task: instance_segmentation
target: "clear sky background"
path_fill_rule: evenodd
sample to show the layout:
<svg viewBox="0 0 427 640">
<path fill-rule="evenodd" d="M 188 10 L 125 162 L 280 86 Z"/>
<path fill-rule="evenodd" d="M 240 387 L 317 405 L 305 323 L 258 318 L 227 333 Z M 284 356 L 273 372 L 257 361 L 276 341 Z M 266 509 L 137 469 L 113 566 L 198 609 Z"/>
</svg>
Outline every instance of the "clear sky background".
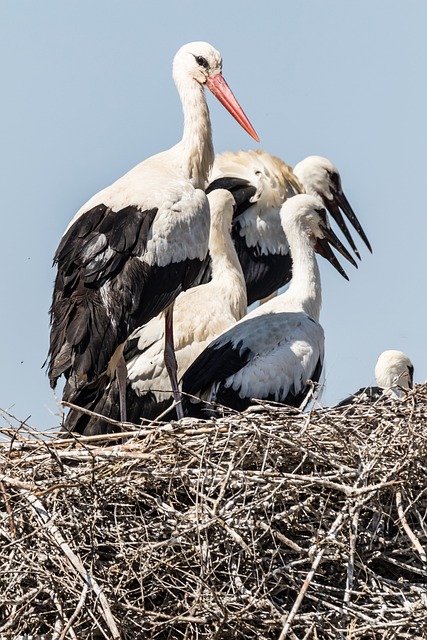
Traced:
<svg viewBox="0 0 427 640">
<path fill-rule="evenodd" d="M 182 112 L 171 74 L 172 57 L 183 43 L 206 39 L 222 53 L 224 75 L 261 138 L 260 147 L 294 165 L 307 155 L 318 154 L 330 158 L 340 170 L 344 189 L 375 250 L 372 256 L 354 234 L 363 259 L 358 270 L 345 266 L 351 282 L 344 281 L 330 265 L 322 261 L 323 305 L 321 319 L 326 335 L 326 388 L 322 401 L 327 406 L 374 380 L 374 365 L 381 350 L 392 348 L 405 351 L 414 363 L 417 383 L 427 378 L 426 312 L 427 166 L 427 3 L 423 0 L 265 0 L 217 0 L 213 3 L 185 0 L 164 3 L 139 0 L 0 0 L 1 114 L 1 208 L 0 407 L 42 430 L 58 425 L 58 407 L 42 365 L 48 349 L 49 329 L 48 315 L 55 272 L 50 265 L 62 233 L 75 212 L 87 199 L 145 158 L 178 142 L 182 132 Z M 209 93 L 215 152 L 258 147 Z"/>
</svg>

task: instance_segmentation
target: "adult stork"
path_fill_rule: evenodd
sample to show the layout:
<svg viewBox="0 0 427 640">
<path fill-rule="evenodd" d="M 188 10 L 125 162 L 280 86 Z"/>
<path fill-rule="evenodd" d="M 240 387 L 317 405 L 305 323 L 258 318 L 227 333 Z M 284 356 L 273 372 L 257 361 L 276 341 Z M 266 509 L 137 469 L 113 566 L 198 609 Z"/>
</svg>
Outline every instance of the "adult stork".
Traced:
<svg viewBox="0 0 427 640">
<path fill-rule="evenodd" d="M 227 190 L 215 190 L 208 195 L 211 215 L 209 248 L 212 264 L 212 280 L 183 292 L 176 298 L 174 305 L 174 341 L 179 375 L 183 374 L 188 367 L 209 342 L 244 316 L 247 307 L 245 282 L 230 233 L 235 202 L 233 196 Z M 127 366 L 127 380 L 126 395 L 129 421 L 139 425 L 142 419 L 155 419 L 172 406 L 172 394 L 170 381 L 164 366 L 163 355 L 164 333 L 164 311 L 131 335 L 126 344 L 123 355 Z M 107 387 L 94 402 L 90 395 L 85 401 L 83 394 L 78 403 L 98 414 L 120 420 L 118 380 L 114 379 L 108 383 Z M 109 434 L 117 429 L 112 424 L 81 412 L 70 410 L 63 429 L 87 435 Z M 175 411 L 168 413 L 168 419 L 174 416 Z"/>
<path fill-rule="evenodd" d="M 57 270 L 51 309 L 51 327 L 48 371 L 52 388 L 62 374 L 68 380 L 64 390 L 64 399 L 72 402 L 84 385 L 95 387 L 104 375 L 113 377 L 116 370 L 120 385 L 121 419 L 125 420 L 125 370 L 122 357 L 123 345 L 133 331 L 165 309 L 165 359 L 177 403 L 179 399 L 173 350 L 172 319 L 172 303 L 179 293 L 193 284 L 207 253 L 209 225 L 209 204 L 203 190 L 214 158 L 210 118 L 204 90 L 206 85 L 247 132 L 257 141 L 258 136 L 223 78 L 221 56 L 209 43 L 193 42 L 182 47 L 174 57 L 173 76 L 182 104 L 184 115 L 183 139 L 175 146 L 142 162 L 115 182 L 92 197 L 77 213 L 65 231 L 54 258 Z"/>
<path fill-rule="evenodd" d="M 280 159 L 264 151 L 252 151 L 226 152 L 217 156 L 210 176 L 210 187 L 228 188 L 240 202 L 233 223 L 233 237 L 247 284 L 248 305 L 267 297 L 290 281 L 292 263 L 287 239 L 280 221 L 280 207 L 287 199 L 298 193 L 307 193 L 319 197 L 341 229 L 358 257 L 359 253 L 344 220 L 341 209 L 371 251 L 371 245 L 344 193 L 339 172 L 329 160 L 320 156 L 311 156 L 300 162 L 293 169 Z M 255 188 L 255 196 L 249 187 Z"/>
<path fill-rule="evenodd" d="M 357 402 L 374 402 L 381 398 L 399 398 L 404 396 L 406 391 L 413 388 L 414 367 L 411 361 L 407 355 L 401 351 L 397 350 L 386 350 L 380 354 L 375 367 L 376 386 L 363 387 L 350 396 L 339 402 L 336 406 L 347 406 Z"/>
<path fill-rule="evenodd" d="M 198 400 L 184 399 L 188 413 L 199 413 L 205 402 L 223 405 L 236 410 L 243 410 L 251 404 L 253 398 L 271 400 L 299 407 L 305 399 L 309 389 L 309 380 L 318 381 L 322 370 L 324 353 L 324 333 L 319 321 L 321 302 L 320 275 L 315 255 L 316 251 L 329 260 L 344 278 L 348 279 L 332 250 L 330 244 L 350 261 L 354 263 L 353 259 L 330 228 L 324 207 L 318 199 L 310 195 L 300 194 L 287 200 L 281 207 L 280 217 L 284 232 L 288 240 L 293 263 L 293 276 L 289 287 L 286 292 L 258 307 L 208 345 L 183 376 L 182 389 L 185 395 L 196 396 L 202 400 L 201 408 Z"/>
</svg>

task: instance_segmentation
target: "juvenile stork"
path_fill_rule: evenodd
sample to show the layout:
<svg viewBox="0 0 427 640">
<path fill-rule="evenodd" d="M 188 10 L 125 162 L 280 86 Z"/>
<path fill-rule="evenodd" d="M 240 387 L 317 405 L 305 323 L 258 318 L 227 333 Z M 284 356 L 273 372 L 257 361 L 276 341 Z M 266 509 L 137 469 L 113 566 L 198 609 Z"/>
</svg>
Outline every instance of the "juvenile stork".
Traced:
<svg viewBox="0 0 427 640">
<path fill-rule="evenodd" d="M 174 337 L 178 372 L 181 376 L 197 356 L 213 339 L 244 316 L 246 312 L 246 287 L 241 267 L 236 254 L 230 232 L 235 202 L 233 197 L 227 190 L 214 190 L 208 195 L 211 216 L 209 248 L 212 264 L 212 279 L 207 283 L 189 289 L 178 296 L 174 305 Z M 163 355 L 164 331 L 164 311 L 134 332 L 127 342 L 123 353 L 127 368 L 127 385 L 126 392 L 128 420 L 139 425 L 142 419 L 155 419 L 173 404 L 170 381 L 164 366 Z M 92 398 L 80 398 L 78 403 L 98 414 L 119 420 L 119 393 L 117 379 L 110 381 L 100 397 L 94 403 Z M 110 433 L 116 429 L 111 423 L 71 410 L 66 419 L 65 430 L 91 435 Z"/>
<path fill-rule="evenodd" d="M 62 374 L 68 380 L 64 390 L 64 399 L 73 402 L 83 386 L 95 389 L 100 379 L 106 375 L 112 378 L 117 370 L 120 387 L 121 420 L 125 420 L 125 369 L 122 357 L 124 343 L 132 332 L 165 309 L 165 359 L 176 401 L 179 402 L 172 332 L 172 303 L 179 293 L 193 284 L 208 251 L 209 205 L 204 190 L 214 156 L 210 118 L 204 90 L 206 85 L 247 132 L 257 141 L 258 136 L 223 78 L 221 56 L 209 43 L 193 42 L 182 47 L 174 57 L 173 76 L 182 104 L 184 115 L 183 139 L 175 146 L 142 162 L 115 182 L 92 197 L 77 213 L 64 233 L 54 258 L 57 272 L 51 309 L 50 349 L 48 355 L 48 372 L 52 388 Z"/>
<path fill-rule="evenodd" d="M 382 397 L 397 398 L 404 396 L 405 391 L 413 388 L 414 367 L 408 356 L 403 352 L 396 350 L 386 350 L 380 354 L 375 367 L 376 386 L 368 387 L 363 387 L 350 396 L 339 402 L 336 406 L 340 407 L 349 405 L 356 402 L 374 402 Z"/>
<path fill-rule="evenodd" d="M 328 159 L 318 156 L 311 156 L 299 163 L 293 169 L 280 159 L 264 151 L 252 151 L 226 152 L 217 156 L 210 176 L 210 187 L 228 188 L 239 202 L 233 222 L 233 238 L 247 285 L 248 305 L 269 296 L 290 281 L 292 264 L 288 242 L 280 221 L 280 207 L 289 198 L 298 193 L 306 193 L 319 197 L 341 229 L 358 257 L 359 253 L 344 220 L 341 209 L 371 251 L 371 246 L 343 191 L 338 170 Z M 255 196 L 250 188 L 255 189 Z"/>
<path fill-rule="evenodd" d="M 248 407 L 254 398 L 276 401 L 299 407 L 305 399 L 309 389 L 309 380 L 318 381 L 322 370 L 324 351 L 324 333 L 319 321 L 321 302 L 320 276 L 315 254 L 315 250 L 329 260 L 344 278 L 348 279 L 336 258 L 329 243 L 350 261 L 355 262 L 329 227 L 325 209 L 316 197 L 300 194 L 289 199 L 281 206 L 280 217 L 284 232 L 288 240 L 293 263 L 293 276 L 289 287 L 286 292 L 258 307 L 208 345 L 186 372 L 182 380 L 183 393 L 200 398 L 202 402 L 218 404 L 240 411 Z M 199 413 L 205 405 L 195 400 L 185 399 L 187 413 Z"/>
</svg>

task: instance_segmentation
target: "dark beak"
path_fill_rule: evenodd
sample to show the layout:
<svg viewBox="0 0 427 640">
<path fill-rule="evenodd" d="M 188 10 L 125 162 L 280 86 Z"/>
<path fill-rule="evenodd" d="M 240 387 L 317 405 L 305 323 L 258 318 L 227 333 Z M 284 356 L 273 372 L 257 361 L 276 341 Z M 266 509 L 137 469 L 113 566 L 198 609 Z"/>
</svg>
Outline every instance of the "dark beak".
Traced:
<svg viewBox="0 0 427 640">
<path fill-rule="evenodd" d="M 346 225 L 340 209 L 342 209 L 347 218 L 353 226 L 366 245 L 370 252 L 372 253 L 372 249 L 370 244 L 364 231 L 353 210 L 344 193 L 341 189 L 338 190 L 332 189 L 333 199 L 331 200 L 324 199 L 324 203 L 333 218 L 337 223 L 356 255 L 360 260 L 360 255 L 358 250 Z"/>
<path fill-rule="evenodd" d="M 357 268 L 358 266 L 356 262 L 332 230 L 332 229 L 327 226 L 322 224 L 321 226 L 324 236 L 321 240 L 319 237 L 316 241 L 315 249 L 317 253 L 329 261 L 335 268 L 345 279 L 350 280 L 334 254 L 330 245 L 331 245 L 352 264 Z"/>
<path fill-rule="evenodd" d="M 205 191 L 208 194 L 215 189 L 225 189 L 231 192 L 235 200 L 236 206 L 233 215 L 233 221 L 254 203 L 252 199 L 256 194 L 256 188 L 248 181 L 243 179 L 230 177 L 222 177 L 215 180 L 209 184 Z"/>
<path fill-rule="evenodd" d="M 408 366 L 408 385 L 411 390 L 413 388 L 413 384 L 414 368 L 413 366 Z"/>
</svg>

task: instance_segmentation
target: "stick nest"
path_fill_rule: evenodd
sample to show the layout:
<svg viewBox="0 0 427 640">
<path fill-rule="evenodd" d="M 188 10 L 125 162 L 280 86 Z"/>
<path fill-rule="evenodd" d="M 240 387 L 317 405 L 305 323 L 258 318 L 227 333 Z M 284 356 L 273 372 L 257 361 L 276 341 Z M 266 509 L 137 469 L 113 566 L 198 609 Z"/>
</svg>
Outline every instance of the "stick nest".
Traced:
<svg viewBox="0 0 427 640">
<path fill-rule="evenodd" d="M 7 413 L 2 414 L 7 426 L 0 429 L 0 638 L 81 639 L 98 638 L 249 639 L 417 639 L 427 638 L 427 486 L 427 385 L 419 385 L 402 400 L 302 412 L 283 406 L 261 405 L 246 412 L 206 421 L 193 420 L 134 428 L 123 442 L 78 438 L 61 439 L 36 432 Z"/>
</svg>

